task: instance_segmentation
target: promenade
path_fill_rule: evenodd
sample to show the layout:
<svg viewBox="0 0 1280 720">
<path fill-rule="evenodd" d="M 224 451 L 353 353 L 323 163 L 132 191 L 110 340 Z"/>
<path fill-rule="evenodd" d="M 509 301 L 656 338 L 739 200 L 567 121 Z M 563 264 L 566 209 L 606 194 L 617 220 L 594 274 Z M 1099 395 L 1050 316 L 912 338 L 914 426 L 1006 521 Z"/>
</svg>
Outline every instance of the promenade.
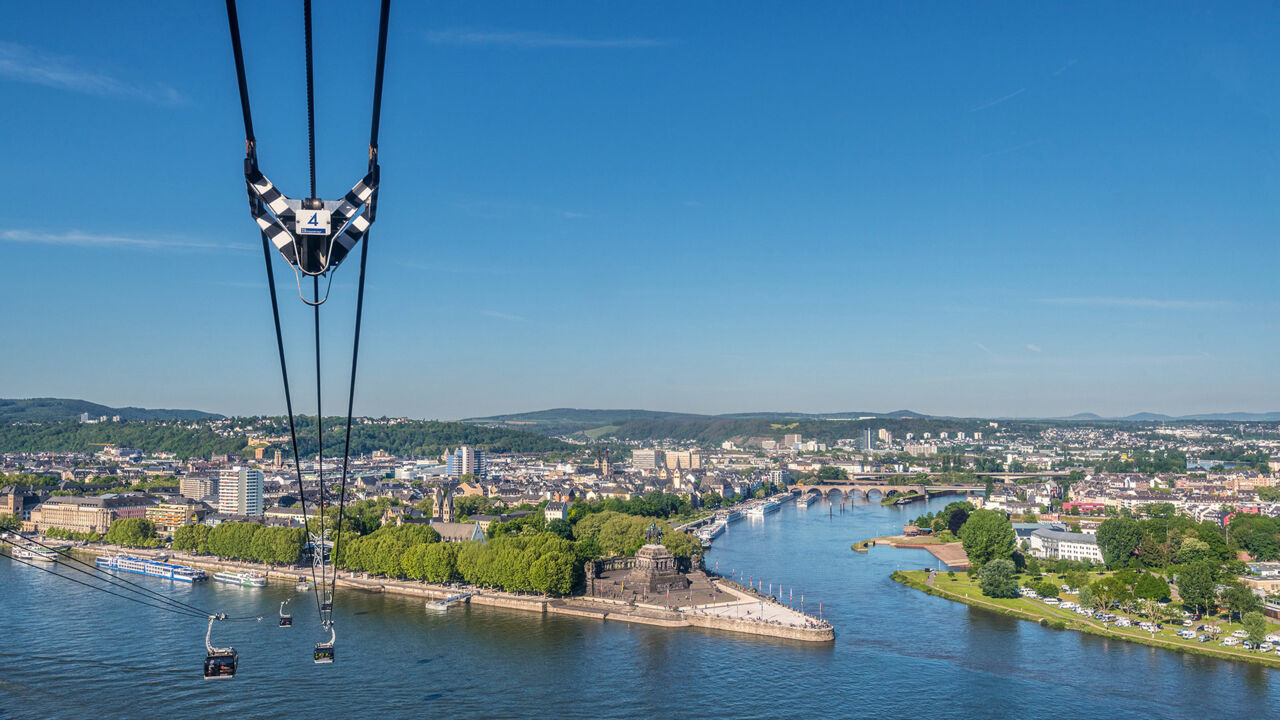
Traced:
<svg viewBox="0 0 1280 720">
<path fill-rule="evenodd" d="M 737 588 L 729 581 L 695 573 L 708 587 L 714 582 L 717 595 L 726 595 L 732 599 L 703 606 L 667 607 L 655 604 L 579 596 L 556 598 L 542 595 L 513 593 L 459 584 L 443 585 L 340 571 L 335 581 L 336 587 L 417 597 L 427 600 L 440 600 L 463 591 L 473 593 L 464 601 L 469 604 L 545 614 L 560 614 L 673 628 L 694 627 L 810 642 L 828 642 L 834 640 L 834 630 L 829 623 L 820 623 L 778 603 Z M 269 583 L 294 584 L 299 576 L 310 577 L 311 566 L 269 567 L 254 563 L 222 560 L 209 556 L 163 551 L 173 562 L 216 572 L 220 570 L 250 570 L 266 572 Z M 73 547 L 77 551 L 98 555 L 122 552 L 141 557 L 156 557 L 162 551 L 134 549 L 103 545 Z M 756 611 L 763 606 L 763 614 Z"/>
</svg>

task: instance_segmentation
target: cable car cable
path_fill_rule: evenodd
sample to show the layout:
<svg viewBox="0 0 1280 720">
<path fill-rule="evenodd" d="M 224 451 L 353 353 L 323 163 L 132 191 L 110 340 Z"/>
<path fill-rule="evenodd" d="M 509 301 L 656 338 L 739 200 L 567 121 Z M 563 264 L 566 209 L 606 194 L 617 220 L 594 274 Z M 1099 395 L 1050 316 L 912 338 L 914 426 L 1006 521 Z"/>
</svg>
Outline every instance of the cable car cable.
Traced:
<svg viewBox="0 0 1280 720">
<path fill-rule="evenodd" d="M 368 230 L 375 217 L 379 177 L 378 138 L 390 0 L 381 1 L 370 141 L 368 174 L 339 202 L 325 203 L 317 197 L 316 180 L 313 38 L 310 0 L 304 0 L 304 47 L 306 68 L 309 181 L 310 196 L 304 201 L 289 200 L 259 172 L 235 0 L 226 0 L 246 135 L 245 173 L 251 213 L 261 230 L 279 356 L 285 388 L 299 493 L 303 501 L 304 523 L 306 518 L 295 417 L 291 400 L 274 277 L 268 244 L 273 244 L 294 269 L 301 301 L 313 307 L 316 361 L 317 409 L 317 476 L 319 487 L 319 536 L 313 543 L 313 580 L 322 623 L 332 629 L 332 601 L 338 570 L 328 565 L 339 556 L 350 453 L 350 437 L 368 247 Z M 333 271 L 360 239 L 366 239 L 362 249 L 352 367 L 341 478 L 333 558 L 328 554 L 326 489 L 323 473 L 324 456 L 319 306 L 329 298 L 327 290 L 322 300 L 319 291 L 319 276 L 327 275 L 331 287 Z M 302 273 L 313 276 L 312 300 L 302 297 L 300 281 Z M 314 211 L 304 227 L 297 213 Z M 315 564 L 321 565 L 317 584 Z"/>
<path fill-rule="evenodd" d="M 97 566 L 83 561 L 70 555 L 62 555 L 65 560 L 90 568 L 92 572 L 81 569 L 74 565 L 63 563 L 67 568 L 93 577 L 105 583 L 125 589 L 127 585 L 132 591 L 149 594 L 151 600 L 159 600 L 196 613 L 206 617 L 209 613 L 201 608 L 169 596 L 108 572 Z M 56 551 L 56 549 L 18 531 L 12 531 L 17 535 L 30 542 L 43 548 Z"/>
<path fill-rule="evenodd" d="M 349 388 L 338 519 L 334 558 L 338 557 L 342 537 L 340 528 L 344 518 L 346 485 L 349 459 L 354 397 L 362 319 L 368 249 L 371 242 L 371 230 L 366 230 L 361 255 L 358 283 L 351 370 Z M 375 70 L 374 92 L 369 149 L 369 169 L 371 174 L 377 174 L 378 137 L 380 126 L 380 111 L 384 76 L 386 43 L 388 28 L 390 0 L 382 0 L 380 7 L 379 32 Z M 368 219 L 372 222 L 376 215 L 376 202 L 371 202 L 368 209 Z M 333 586 L 336 591 L 336 566 Z"/>
<path fill-rule="evenodd" d="M 10 559 L 48 573 L 57 577 L 136 603 L 190 617 L 207 617 L 196 612 L 148 602 L 135 597 L 114 592 L 108 589 L 80 580 L 28 561 L 10 555 Z"/>
<path fill-rule="evenodd" d="M 302 481 L 299 449 L 279 313 L 277 294 L 270 252 L 271 241 L 264 229 L 261 233 L 266 271 L 284 390 L 299 501 L 303 514 L 304 530 L 310 526 L 307 516 L 305 493 Z M 225 0 L 246 138 L 246 174 L 257 167 L 256 140 L 253 128 L 251 110 L 238 19 L 236 0 Z M 256 217 L 262 214 L 262 199 L 250 189 L 249 194 L 252 214 Z M 318 613 L 321 606 L 318 590 L 315 594 Z M 317 584 L 313 565 L 312 572 L 313 589 Z"/>
</svg>

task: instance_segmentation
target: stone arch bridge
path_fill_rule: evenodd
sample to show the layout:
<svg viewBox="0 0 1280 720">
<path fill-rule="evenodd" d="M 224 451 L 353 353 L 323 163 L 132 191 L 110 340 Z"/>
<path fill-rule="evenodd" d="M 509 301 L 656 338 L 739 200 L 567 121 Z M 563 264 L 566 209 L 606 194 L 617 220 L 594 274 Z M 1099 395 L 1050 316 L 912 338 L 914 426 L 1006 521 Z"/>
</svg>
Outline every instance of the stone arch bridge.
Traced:
<svg viewBox="0 0 1280 720">
<path fill-rule="evenodd" d="M 914 493 L 918 495 L 946 495 L 985 491 L 985 485 L 929 485 L 913 484 L 891 485 L 880 483 L 842 483 L 838 484 L 798 485 L 789 486 L 789 490 L 794 493 L 816 492 L 829 499 L 832 494 L 836 492 L 846 497 L 859 492 L 865 499 L 869 499 L 872 493 L 879 493 L 883 498 Z"/>
</svg>

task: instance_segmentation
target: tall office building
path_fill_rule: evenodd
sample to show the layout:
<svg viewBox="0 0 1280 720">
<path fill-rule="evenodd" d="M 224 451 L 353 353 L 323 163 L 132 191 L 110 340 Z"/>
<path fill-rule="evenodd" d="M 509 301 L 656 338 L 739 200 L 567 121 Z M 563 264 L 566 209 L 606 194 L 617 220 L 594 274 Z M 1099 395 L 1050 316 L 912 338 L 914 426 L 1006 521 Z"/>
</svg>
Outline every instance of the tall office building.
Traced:
<svg viewBox="0 0 1280 720">
<path fill-rule="evenodd" d="M 658 468 L 662 460 L 663 452 L 656 449 L 638 449 L 632 451 L 632 465 L 637 470 L 652 470 Z"/>
<path fill-rule="evenodd" d="M 868 451 L 874 448 L 871 427 L 866 427 L 859 439 L 859 450 Z"/>
<path fill-rule="evenodd" d="M 480 478 L 484 473 L 484 456 L 483 452 L 463 445 L 446 458 L 446 474 L 451 477 L 459 477 L 470 474 Z"/>
<path fill-rule="evenodd" d="M 218 510 L 221 514 L 255 516 L 263 514 L 263 475 L 261 471 L 241 466 L 220 470 L 218 485 Z"/>
<path fill-rule="evenodd" d="M 210 495 L 216 495 L 218 491 L 218 479 L 200 475 L 186 475 L 180 481 L 179 489 L 182 496 L 190 499 L 199 501 Z"/>
</svg>

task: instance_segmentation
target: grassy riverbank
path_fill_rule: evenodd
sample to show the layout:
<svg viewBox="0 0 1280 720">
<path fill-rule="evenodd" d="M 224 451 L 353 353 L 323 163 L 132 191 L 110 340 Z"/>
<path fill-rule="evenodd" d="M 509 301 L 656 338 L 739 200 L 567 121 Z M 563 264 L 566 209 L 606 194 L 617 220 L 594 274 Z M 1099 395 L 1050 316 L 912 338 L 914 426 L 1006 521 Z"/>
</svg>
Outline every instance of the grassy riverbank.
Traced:
<svg viewBox="0 0 1280 720">
<path fill-rule="evenodd" d="M 938 573 L 930 585 L 928 570 L 896 571 L 890 576 L 897 582 L 928 594 L 1018 618 L 1038 622 L 1042 625 L 1061 630 L 1075 630 L 1113 639 L 1123 640 L 1161 648 L 1221 658 L 1245 661 L 1280 668 L 1280 655 L 1221 646 L 1215 641 L 1204 643 L 1180 638 L 1175 634 L 1182 626 L 1169 626 L 1153 634 L 1136 627 L 1122 628 L 1112 626 L 1027 598 L 1004 599 L 983 596 L 977 584 L 964 573 L 959 573 L 953 578 L 944 573 Z M 1224 637 L 1242 626 L 1237 623 L 1215 622 L 1222 627 Z"/>
</svg>

